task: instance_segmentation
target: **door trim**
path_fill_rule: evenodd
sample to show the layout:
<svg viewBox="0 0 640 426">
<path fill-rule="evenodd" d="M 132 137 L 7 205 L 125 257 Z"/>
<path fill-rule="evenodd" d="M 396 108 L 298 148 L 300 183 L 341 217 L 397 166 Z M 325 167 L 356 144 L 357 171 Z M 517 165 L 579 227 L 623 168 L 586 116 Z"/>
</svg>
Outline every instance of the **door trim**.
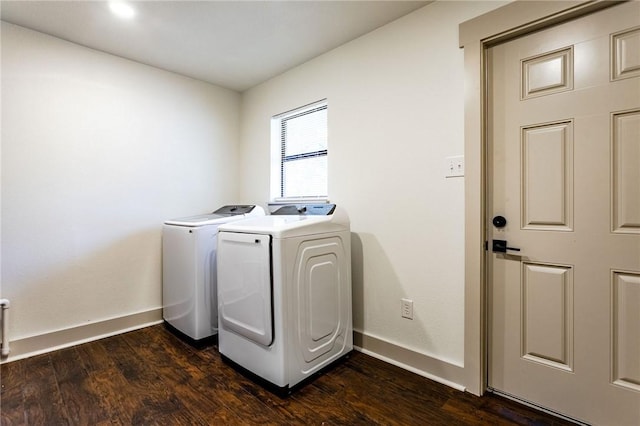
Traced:
<svg viewBox="0 0 640 426">
<path fill-rule="evenodd" d="M 464 50 L 465 85 L 465 197 L 465 302 L 464 370 L 466 390 L 480 397 L 487 389 L 487 334 L 486 264 L 488 257 L 485 249 L 486 233 L 486 210 L 488 190 L 487 169 L 487 98 L 486 94 L 487 80 L 485 54 L 489 47 L 532 32 L 577 18 L 620 3 L 623 1 L 516 1 L 459 25 L 459 44 Z"/>
</svg>

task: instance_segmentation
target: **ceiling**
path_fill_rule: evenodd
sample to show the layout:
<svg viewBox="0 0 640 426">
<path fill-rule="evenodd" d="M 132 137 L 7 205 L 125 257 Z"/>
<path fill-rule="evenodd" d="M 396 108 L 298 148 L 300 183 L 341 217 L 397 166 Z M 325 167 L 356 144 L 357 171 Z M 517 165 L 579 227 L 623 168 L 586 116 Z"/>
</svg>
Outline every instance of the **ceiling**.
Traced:
<svg viewBox="0 0 640 426">
<path fill-rule="evenodd" d="M 243 91 L 426 5 L 430 1 L 312 1 L 128 1 L 136 13 L 134 18 L 126 20 L 111 14 L 108 1 L 4 1 L 0 1 L 0 16 L 2 20 L 61 38 L 75 43 L 238 91 Z"/>
</svg>

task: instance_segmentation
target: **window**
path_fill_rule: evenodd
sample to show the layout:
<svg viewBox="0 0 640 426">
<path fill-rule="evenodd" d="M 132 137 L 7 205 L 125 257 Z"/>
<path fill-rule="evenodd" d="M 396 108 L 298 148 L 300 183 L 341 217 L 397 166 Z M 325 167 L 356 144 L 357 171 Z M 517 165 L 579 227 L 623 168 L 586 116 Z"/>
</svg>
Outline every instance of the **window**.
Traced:
<svg viewBox="0 0 640 426">
<path fill-rule="evenodd" d="M 272 195 L 274 199 L 326 198 L 328 194 L 327 175 L 327 162 L 328 158 L 327 141 L 327 105 L 326 100 L 273 117 L 272 123 Z"/>
</svg>

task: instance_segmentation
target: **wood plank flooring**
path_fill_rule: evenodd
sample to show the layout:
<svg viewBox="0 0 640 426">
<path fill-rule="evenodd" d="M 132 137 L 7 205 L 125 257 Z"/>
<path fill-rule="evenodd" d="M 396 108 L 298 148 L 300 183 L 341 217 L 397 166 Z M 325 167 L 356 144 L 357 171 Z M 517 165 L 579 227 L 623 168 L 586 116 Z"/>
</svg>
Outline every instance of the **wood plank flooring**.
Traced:
<svg viewBox="0 0 640 426">
<path fill-rule="evenodd" d="M 358 352 L 353 352 L 351 356 L 288 397 L 282 398 L 271 393 L 222 362 L 215 346 L 196 349 L 174 336 L 162 324 L 105 339 L 2 365 L 1 369 L 0 418 L 3 425 L 389 425 L 569 425 L 563 421 L 493 395 L 480 398 L 450 388 Z"/>
</svg>

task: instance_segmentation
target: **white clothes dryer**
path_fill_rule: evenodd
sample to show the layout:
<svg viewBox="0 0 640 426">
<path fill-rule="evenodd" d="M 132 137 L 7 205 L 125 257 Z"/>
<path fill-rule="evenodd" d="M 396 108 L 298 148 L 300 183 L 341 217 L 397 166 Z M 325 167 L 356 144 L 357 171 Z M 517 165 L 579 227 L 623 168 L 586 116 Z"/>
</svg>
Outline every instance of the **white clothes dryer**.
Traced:
<svg viewBox="0 0 640 426">
<path fill-rule="evenodd" d="M 216 335 L 218 324 L 217 316 L 216 261 L 215 263 L 218 225 L 255 216 L 264 216 L 264 208 L 253 205 L 228 205 L 220 208 L 213 213 L 169 220 L 164 223 L 162 237 L 162 253 L 163 273 L 162 277 L 163 293 L 163 318 L 168 325 L 188 340 L 195 343 Z"/>
<path fill-rule="evenodd" d="M 218 237 L 218 276 L 219 350 L 223 359 L 243 368 L 283 393 L 288 393 L 297 385 L 350 352 L 353 346 L 350 234 L 349 220 L 345 212 L 334 204 L 311 204 L 282 206 L 270 215 L 220 226 Z"/>
</svg>

